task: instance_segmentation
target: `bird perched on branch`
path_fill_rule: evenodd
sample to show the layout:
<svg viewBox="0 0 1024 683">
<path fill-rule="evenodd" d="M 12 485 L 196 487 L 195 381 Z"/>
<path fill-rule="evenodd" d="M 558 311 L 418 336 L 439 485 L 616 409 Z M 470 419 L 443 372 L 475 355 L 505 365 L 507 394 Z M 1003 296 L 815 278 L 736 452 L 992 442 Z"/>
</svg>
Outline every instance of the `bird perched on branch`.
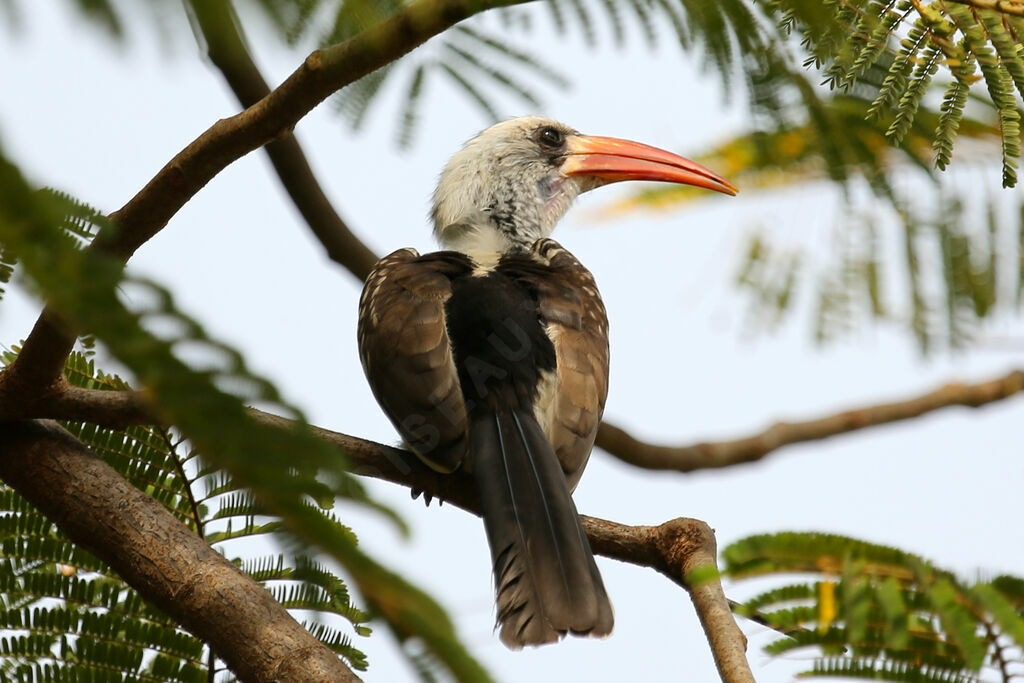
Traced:
<svg viewBox="0 0 1024 683">
<path fill-rule="evenodd" d="M 613 611 L 571 496 L 589 457 L 605 403 L 608 383 L 608 326 L 605 309 L 590 271 L 549 236 L 574 199 L 583 192 L 621 180 L 652 180 L 689 184 L 733 195 L 737 189 L 708 169 L 667 151 L 620 139 L 585 136 L 562 124 L 535 116 L 500 122 L 471 139 L 447 164 L 433 198 L 434 233 L 447 250 L 423 255 L 412 249 L 400 249 L 380 260 L 368 278 L 360 301 L 358 335 L 362 363 L 376 398 L 407 444 L 427 465 L 440 472 L 469 471 L 476 484 L 492 556 L 501 639 L 511 648 L 554 642 L 567 633 L 602 637 L 612 630 Z"/>
</svg>

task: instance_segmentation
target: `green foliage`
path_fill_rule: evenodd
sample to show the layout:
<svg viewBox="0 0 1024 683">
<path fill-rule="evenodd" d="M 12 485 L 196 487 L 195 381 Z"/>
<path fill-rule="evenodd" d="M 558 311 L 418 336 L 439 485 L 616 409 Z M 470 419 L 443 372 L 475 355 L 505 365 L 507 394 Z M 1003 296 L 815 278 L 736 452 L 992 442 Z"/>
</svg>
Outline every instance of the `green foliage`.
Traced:
<svg viewBox="0 0 1024 683">
<path fill-rule="evenodd" d="M 204 462 L 225 473 L 234 487 L 251 491 L 260 508 L 276 518 L 298 548 L 319 547 L 344 567 L 366 601 L 369 611 L 384 618 L 401 639 L 417 636 L 459 680 L 482 680 L 487 676 L 462 647 L 446 614 L 433 600 L 358 549 L 352 532 L 320 510 L 338 497 L 378 510 L 403 528 L 395 515 L 369 498 L 360 483 L 346 470 L 344 454 L 316 438 L 299 412 L 284 402 L 270 383 L 250 372 L 238 352 L 211 339 L 197 322 L 177 310 L 169 293 L 154 283 L 125 276 L 121 264 L 96 248 L 80 249 L 78 241 L 61 228 L 69 209 L 64 198 L 32 192 L 14 165 L 0 158 L 0 242 L 16 248 L 23 271 L 40 294 L 75 326 L 94 335 L 144 386 L 161 413 L 203 456 Z M 246 409 L 246 403 L 259 403 L 295 420 L 286 430 L 255 419 Z M 155 471 L 143 476 L 157 476 L 146 488 L 182 514 L 187 514 L 174 492 L 165 489 Z M 178 353 L 208 359 L 208 366 L 198 368 L 182 361 Z M 151 332 L 149 326 L 156 321 L 171 332 L 166 339 Z M 135 306 L 129 309 L 120 293 L 128 291 Z"/>
<path fill-rule="evenodd" d="M 411 145 L 422 116 L 420 110 L 429 76 L 439 75 L 474 104 L 490 122 L 500 118 L 496 95 L 512 96 L 535 110 L 542 107 L 540 98 L 530 81 L 539 80 L 552 86 L 567 87 L 568 83 L 564 76 L 542 62 L 527 50 L 512 44 L 476 23 L 458 26 L 407 58 L 408 64 L 391 65 L 370 74 L 340 91 L 334 98 L 338 108 L 355 130 L 363 125 L 370 105 L 394 72 L 403 71 L 410 74 L 399 117 L 397 141 L 401 148 Z"/>
<path fill-rule="evenodd" d="M 748 325 L 756 329 L 773 329 L 781 323 L 790 305 L 789 301 L 800 273 L 801 255 L 797 250 L 789 249 L 777 254 L 775 248 L 757 231 L 747 236 L 743 261 L 735 277 L 735 286 L 750 297 L 747 317 Z"/>
<path fill-rule="evenodd" d="M 510 43 L 505 35 L 485 29 L 478 21 L 456 27 L 410 55 L 398 65 L 389 65 L 366 76 L 340 91 L 333 99 L 337 109 L 354 129 L 358 130 L 365 122 L 370 106 L 395 72 L 404 72 L 407 85 L 399 113 L 396 140 L 402 148 L 410 145 L 421 117 L 420 108 L 425 85 L 439 75 L 474 104 L 490 120 L 498 118 L 497 95 L 511 96 L 534 108 L 542 106 L 530 81 L 540 80 L 554 86 L 565 87 L 568 83 L 563 76 L 525 49 Z M 322 45 L 336 44 L 385 19 L 403 7 L 403 3 L 392 0 L 382 2 L 374 0 L 258 0 L 257 4 L 290 44 L 311 43 Z M 572 0 L 577 17 L 589 17 L 579 0 Z"/>
<path fill-rule="evenodd" d="M 811 677 L 841 677 L 891 681 L 934 682 L 1009 680 L 1024 662 L 1024 601 L 1020 589 L 1024 581 L 1011 576 L 971 585 L 919 557 L 902 551 L 841 536 L 810 533 L 782 533 L 745 538 L 723 550 L 724 572 L 736 580 L 770 576 L 789 582 L 762 592 L 736 609 L 740 613 L 751 616 L 786 635 L 765 647 L 774 656 L 810 649 L 814 657 L 813 666 L 801 675 Z"/>
<path fill-rule="evenodd" d="M 106 224 L 106 219 L 94 208 L 80 202 L 68 195 L 52 190 L 44 190 L 41 194 L 63 207 L 62 221 L 59 227 L 69 236 L 75 240 L 79 246 L 84 246 L 90 243 L 97 233 L 100 227 Z M 6 284 L 10 282 L 18 259 L 17 254 L 12 245 L 0 243 L 0 284 Z M 0 300 L 5 290 L 0 286 Z"/>
<path fill-rule="evenodd" d="M 974 77 L 977 65 L 976 59 L 972 56 L 951 68 L 954 78 L 947 86 L 940 108 L 941 112 L 934 137 L 933 146 L 936 155 L 935 162 L 937 168 L 944 170 L 948 167 L 952 154 L 953 143 L 960 131 L 961 122 L 964 118 L 963 112 L 967 102 L 970 84 Z"/>
<path fill-rule="evenodd" d="M 883 265 L 880 255 L 880 238 L 878 228 L 871 214 L 864 214 L 857 220 L 851 220 L 837 236 L 842 242 L 838 249 L 837 263 L 833 263 L 831 268 L 821 270 L 818 276 L 817 300 L 815 307 L 815 338 L 820 344 L 852 331 L 853 322 L 865 314 L 876 320 L 887 318 L 889 309 L 883 282 Z"/>
<path fill-rule="evenodd" d="M 712 152 L 739 168 L 708 162 L 741 184 L 827 178 L 845 183 L 860 177 L 902 212 L 902 237 L 911 293 L 905 315 L 924 351 L 945 338 L 950 346 L 964 345 L 981 320 L 1024 299 L 1024 259 L 1000 259 L 1005 222 L 990 211 L 986 234 L 964 228 L 964 204 L 949 196 L 924 216 L 892 188 L 893 159 L 927 170 L 948 168 L 960 136 L 999 139 L 1003 185 L 1013 186 L 1020 149 L 1020 95 L 1024 93 L 1023 19 L 1015 14 L 958 3 L 909 0 L 720 0 L 548 0 L 542 13 L 513 7 L 463 23 L 401 61 L 368 75 L 336 95 L 337 107 L 355 129 L 363 125 L 377 97 L 390 82 L 403 89 L 397 139 L 407 146 L 415 136 L 427 87 L 446 81 L 490 118 L 498 117 L 500 96 L 541 107 L 536 83 L 565 89 L 568 80 L 524 45 L 541 15 L 565 36 L 576 32 L 589 47 L 639 38 L 650 46 L 669 35 L 730 87 L 740 80 L 748 91 L 754 126 L 752 133 Z M 350 529 L 324 508 L 338 496 L 387 514 L 345 470 L 343 454 L 323 445 L 269 383 L 250 372 L 237 352 L 213 340 L 155 283 L 125 277 L 120 264 L 87 245 L 104 224 L 100 214 L 63 195 L 32 193 L 16 168 L 0 155 L 0 283 L 9 282 L 15 263 L 40 294 L 77 327 L 95 335 L 149 393 L 174 430 L 138 429 L 115 432 L 86 425 L 69 426 L 125 475 L 211 543 L 229 549 L 234 539 L 288 533 L 295 557 L 255 558 L 242 564 L 290 608 L 319 611 L 363 634 L 365 615 L 351 604 L 346 587 L 329 568 L 307 559 L 308 546 L 315 543 L 346 569 L 373 614 L 383 616 L 399 638 L 423 649 L 408 653 L 425 680 L 441 667 L 463 681 L 487 678 L 458 642 L 446 616 L 431 599 L 361 552 Z M 730 549 L 735 573 L 824 572 L 827 578 L 767 591 L 751 603 L 793 636 L 772 648 L 776 653 L 810 645 L 822 649 L 815 673 L 901 680 L 974 680 L 974 671 L 1003 657 L 999 636 L 1021 645 L 1024 581 L 1009 576 L 969 587 L 912 556 L 839 538 L 789 536 L 747 541 Z M 3 644 L 11 658 L 0 674 L 24 680 L 53 680 L 72 661 L 97 672 L 104 662 L 145 680 L 193 680 L 208 664 L 208 653 L 150 608 L 91 557 L 62 540 L 57 529 L 9 492 L 0 492 L 0 534 L 4 539 Z M 851 209 L 837 241 L 836 262 L 818 272 L 800 250 L 781 248 L 753 233 L 736 283 L 756 297 L 761 326 L 777 326 L 793 305 L 801 279 L 817 278 L 816 335 L 822 341 L 838 336 L 858 314 L 889 320 L 902 315 L 888 298 L 877 215 Z M 401 9 L 401 0 L 255 0 L 238 8 L 258 7 L 291 45 L 341 42 Z M 115 37 L 127 30 L 122 4 L 113 0 L 74 0 L 72 5 Z M 358 667 L 364 662 L 340 628 L 318 621 L 309 628 Z M 121 388 L 120 380 L 94 372 L 89 359 L 74 357 L 69 376 L 94 388 Z M 253 419 L 245 405 L 259 402 L 296 419 L 293 431 L 280 430 Z M 185 350 L 210 360 L 202 369 L 181 361 Z M 944 287 L 935 287 L 926 266 L 940 262 Z M 1024 206 L 1020 203 L 1016 242 L 1024 250 Z M 151 331 L 156 320 L 176 331 L 162 338 Z M 824 96 L 816 69 L 836 94 Z"/>
<path fill-rule="evenodd" d="M 957 137 L 971 137 L 969 160 L 1001 159 L 1004 186 L 1014 186 L 1020 149 L 1019 115 L 1024 56 L 1021 46 L 1024 18 L 1012 9 L 982 9 L 958 2 L 913 2 L 909 0 L 866 0 L 819 2 L 766 0 L 754 6 L 776 28 L 764 27 L 760 43 L 771 47 L 773 56 L 745 57 L 742 62 L 749 89 L 754 129 L 695 156 L 745 190 L 831 179 L 841 183 L 845 205 L 828 260 L 821 268 L 796 267 L 812 261 L 804 249 L 769 243 L 769 226 L 759 226 L 745 247 L 737 284 L 750 298 L 748 328 L 775 330 L 802 300 L 811 304 L 815 338 L 821 343 L 846 335 L 866 320 L 906 325 L 922 351 L 966 346 L 988 320 L 1019 310 L 1019 261 L 1005 246 L 1022 223 L 988 210 L 987 233 L 975 228 L 978 210 L 958 181 L 906 190 L 908 174 L 938 180 L 932 168 L 948 169 Z M 658 186 L 641 189 L 611 208 L 611 213 L 652 207 L 662 209 L 711 198 L 690 188 Z M 791 62 L 796 55 L 804 55 L 803 67 L 820 70 L 833 94 L 824 97 Z M 887 215 L 859 191 L 859 178 L 893 208 Z M 884 255 L 903 253 L 903 265 Z M 907 292 L 904 306 L 890 299 Z M 726 13 L 725 4 L 707 11 Z"/>
<path fill-rule="evenodd" d="M 66 6 L 87 23 L 99 30 L 103 37 L 115 43 L 122 43 L 132 37 L 132 33 L 140 24 L 139 19 L 150 19 L 150 25 L 162 39 L 168 38 L 166 16 L 168 12 L 181 11 L 181 4 L 172 0 L 149 0 L 143 4 L 126 0 L 63 0 L 57 4 Z M 33 0 L 0 0 L 0 22 L 6 21 L 9 28 L 15 31 L 22 29 L 20 7 L 29 5 Z M 294 0 L 282 0 L 290 4 Z"/>
<path fill-rule="evenodd" d="M 411 144 L 420 120 L 424 89 L 427 83 L 446 82 L 475 106 L 489 122 L 499 118 L 501 97 L 509 97 L 536 110 L 544 107 L 535 83 L 562 89 L 570 85 L 566 77 L 527 46 L 529 34 L 536 29 L 535 14 L 527 9 L 511 7 L 466 21 L 396 63 L 367 76 L 339 92 L 335 98 L 339 110 L 356 130 L 364 124 L 369 107 L 397 71 L 403 73 L 403 94 L 398 116 L 397 141 L 403 148 Z M 588 47 L 598 47 L 607 35 L 619 46 L 635 35 L 652 48 L 668 29 L 682 48 L 704 56 L 707 67 L 713 69 L 728 83 L 734 76 L 739 56 L 761 65 L 766 60 L 769 35 L 764 31 L 765 23 L 741 0 L 708 3 L 701 0 L 548 0 L 543 13 L 557 32 L 566 35 L 577 33 Z M 332 45 L 397 11 L 399 3 L 361 0 L 310 0 L 286 2 L 259 0 L 260 5 L 290 43 L 309 41 Z"/>
<path fill-rule="evenodd" d="M 75 0 L 71 4 L 85 17 L 105 30 L 111 35 L 118 38 L 122 37 L 124 29 L 121 13 L 111 0 Z"/>
<path fill-rule="evenodd" d="M 736 288 L 748 298 L 748 325 L 756 330 L 772 330 L 799 310 L 800 292 L 812 291 L 813 296 L 802 300 L 812 310 L 813 336 L 821 345 L 849 336 L 868 320 L 908 328 L 922 353 L 943 349 L 961 349 L 972 343 L 983 329 L 1020 310 L 1021 255 L 1015 242 L 1023 227 L 1024 201 L 1017 199 L 1007 211 L 996 211 L 994 200 L 975 200 L 967 207 L 953 194 L 951 199 L 941 200 L 937 207 L 902 207 L 900 225 L 871 208 L 852 209 L 839 216 L 840 223 L 832 232 L 831 256 L 817 266 L 798 268 L 799 264 L 814 262 L 805 246 L 775 244 L 764 230 L 752 230 L 746 239 L 746 248 L 741 257 Z M 909 294 L 898 302 L 891 293 L 903 278 Z M 881 255 L 888 250 L 901 252 L 902 262 L 894 264 Z"/>
<path fill-rule="evenodd" d="M 865 178 L 879 194 L 895 204 L 902 199 L 892 188 L 895 174 L 903 172 L 909 167 L 929 174 L 933 144 L 933 129 L 940 124 L 941 115 L 922 111 L 906 129 L 898 145 L 894 147 L 886 140 L 886 132 L 896 121 L 892 118 L 878 118 L 869 115 L 871 90 L 856 94 L 832 96 L 818 104 L 817 115 L 825 127 L 812 122 L 795 123 L 783 119 L 763 129 L 740 135 L 692 155 L 693 159 L 714 169 L 745 190 L 774 187 L 831 179 L 837 171 L 844 179 Z M 682 185 L 654 185 L 636 191 L 610 208 L 613 213 L 650 208 L 672 208 L 694 201 L 715 200 L 705 191 Z M 988 149 L 998 133 L 998 128 L 982 120 L 967 117 L 956 121 L 961 134 L 971 139 L 980 150 Z M 774 87 L 766 86 L 761 99 L 779 94 Z M 839 159 L 838 168 L 830 168 L 828 162 L 833 156 Z M 837 147 L 837 131 L 841 131 L 842 147 Z M 765 103 L 767 109 L 782 105 Z"/>
<path fill-rule="evenodd" d="M 69 680 L 69 676 L 107 675 L 113 669 L 132 680 L 173 681 L 207 681 L 210 668 L 223 669 L 203 642 L 177 627 L 171 619 L 145 601 L 102 562 L 72 544 L 53 523 L 11 489 L 0 487 L 0 543 L 4 558 L 0 566 L 0 627 L 6 634 L 0 645 L 0 671 L 15 680 Z M 226 475 L 203 467 L 199 454 L 171 430 L 148 426 L 115 430 L 82 423 L 64 423 L 65 427 L 138 488 L 158 500 L 192 531 L 232 558 L 230 540 L 251 537 L 263 531 L 256 518 L 270 519 L 262 507 Z M 355 669 L 366 669 L 366 658 L 352 643 L 347 630 L 368 636 L 367 615 L 352 604 L 346 585 L 331 570 L 303 555 L 231 559 L 263 585 L 287 608 L 318 616 L 304 625 Z M 127 382 L 96 369 L 93 361 L 76 352 L 69 359 L 64 373 L 72 385 L 91 389 L 128 390 Z M 10 353 L 3 358 L 5 366 L 16 357 Z M 317 511 L 319 515 L 334 521 L 329 512 Z"/>
<path fill-rule="evenodd" d="M 636 36 L 652 47 L 668 32 L 682 49 L 700 57 L 730 91 L 738 75 L 746 82 L 754 117 L 813 126 L 834 143 L 822 150 L 830 177 L 843 180 L 850 150 L 844 140 L 844 121 L 829 117 L 806 69 L 819 69 L 829 87 L 852 94 L 866 84 L 872 90 L 870 113 L 886 121 L 885 132 L 898 145 L 921 113 L 930 114 L 938 168 L 947 168 L 972 87 L 982 80 L 1002 138 L 1003 185 L 1014 186 L 1020 149 L 1020 97 L 1024 92 L 1024 53 L 1020 49 L 1024 20 L 1019 12 L 954 2 L 897 0 L 758 0 L 754 4 L 741 0 L 547 0 L 544 14 L 560 34 L 577 33 L 588 47 L 598 47 L 609 37 L 617 46 Z M 512 7 L 471 19 L 400 60 L 344 89 L 336 97 L 337 107 L 355 129 L 365 124 L 367 109 L 395 72 L 404 72 L 405 94 L 399 110 L 397 140 L 409 145 L 421 116 L 422 92 L 431 72 L 441 76 L 492 120 L 500 110 L 498 97 L 512 97 L 533 108 L 542 106 L 534 82 L 565 88 L 567 79 L 528 48 L 529 33 L 536 29 L 535 13 L 526 8 Z M 334 44 L 345 40 L 403 8 L 398 0 L 251 0 L 237 3 L 244 17 L 251 8 L 264 15 L 289 45 Z M 125 29 L 124 10 L 115 0 L 75 0 L 78 9 L 117 36 Z M 928 103 L 929 84 L 939 75 L 946 93 L 936 111 Z"/>
<path fill-rule="evenodd" d="M 939 181 L 930 172 L 931 154 L 943 145 L 933 129 L 955 125 L 943 113 L 919 112 L 894 149 L 885 138 L 895 119 L 868 115 L 870 90 L 864 89 L 857 94 L 833 96 L 822 103 L 821 116 L 843 131 L 842 166 L 849 176 L 864 178 L 875 191 L 876 197 L 866 195 L 849 182 L 827 257 L 818 266 L 803 238 L 798 245 L 786 245 L 771 237 L 771 227 L 759 225 L 750 231 L 742 247 L 736 285 L 748 300 L 747 328 L 756 331 L 774 331 L 802 305 L 810 309 L 814 339 L 823 344 L 850 335 L 866 321 L 905 326 L 924 353 L 940 348 L 964 349 L 987 323 L 1019 310 L 1020 258 L 1013 244 L 1021 233 L 1020 213 L 1024 205 L 1017 197 L 985 197 L 983 201 L 959 189 L 962 183 Z M 745 190 L 819 181 L 831 176 L 826 159 L 837 135 L 822 133 L 817 125 L 781 123 L 771 129 L 735 137 L 693 158 L 718 171 Z M 686 187 L 657 186 L 640 190 L 609 208 L 610 215 L 642 208 L 662 210 L 695 201 L 708 201 L 707 195 Z M 976 161 L 999 140 L 999 127 L 965 116 L 956 122 L 960 135 L 973 140 Z M 928 177 L 907 191 L 908 176 Z M 891 208 L 878 205 L 877 194 L 884 196 Z M 962 89 L 947 97 L 967 97 Z M 902 254 L 902 263 L 893 261 L 892 254 Z"/>
<path fill-rule="evenodd" d="M 6 245 L 0 245 L 0 300 L 6 291 L 3 285 L 9 284 L 14 274 L 14 270 L 17 263 L 17 255 Z"/>
<path fill-rule="evenodd" d="M 990 98 L 997 110 L 1002 133 L 1003 177 L 1003 187 L 1013 187 L 1016 183 L 1016 161 L 1021 155 L 1020 140 L 1021 136 L 1019 106 L 1014 90 L 1015 83 L 1024 95 L 1024 79 L 1017 79 L 1013 76 L 1024 70 L 1024 57 L 1019 55 L 1013 46 L 1016 40 L 1008 35 L 1000 16 L 983 10 L 979 12 L 955 6 L 951 12 L 963 34 L 961 53 L 967 53 L 975 58 L 983 75 Z M 967 59 L 967 54 L 961 54 L 960 59 Z M 1023 22 L 1016 29 L 1024 28 Z M 989 47 L 988 42 L 992 43 L 994 49 Z M 1015 28 L 1010 23 L 1010 31 Z"/>
<path fill-rule="evenodd" d="M 782 25 L 802 33 L 802 45 L 811 56 L 812 63 L 823 67 L 828 86 L 848 91 L 860 83 L 873 65 L 883 67 L 886 75 L 868 111 L 873 115 L 894 118 L 886 133 L 897 145 L 918 114 L 932 79 L 942 66 L 952 77 L 941 106 L 943 116 L 935 130 L 939 167 L 948 165 L 958 122 L 964 117 L 967 91 L 975 84 L 975 65 L 979 66 L 990 101 L 996 110 L 1003 144 L 1003 184 L 1007 187 L 1015 186 L 1021 134 L 1018 96 L 1024 96 L 1024 55 L 1019 48 L 1024 28 L 1024 18 L 1017 13 L 955 2 L 912 2 L 908 0 L 835 0 L 813 4 L 798 0 L 777 0 L 763 3 L 778 8 Z"/>
<path fill-rule="evenodd" d="M 550 0 L 547 12 L 558 32 L 578 31 L 588 46 L 600 44 L 597 15 L 602 15 L 615 43 L 623 44 L 633 23 L 647 44 L 655 45 L 663 27 L 670 28 L 681 48 L 703 57 L 708 68 L 716 71 L 728 92 L 738 71 L 746 82 L 755 119 L 790 128 L 808 126 L 821 141 L 815 152 L 832 179 L 846 180 L 850 166 L 872 171 L 863 161 L 878 157 L 880 148 L 863 149 L 859 135 L 864 115 L 880 119 L 876 126 L 894 145 L 901 146 L 909 131 L 935 145 L 937 166 L 948 167 L 972 85 L 983 79 L 1002 141 L 1003 185 L 1013 187 L 1020 142 L 1018 94 L 1024 94 L 1024 55 L 1019 48 L 1024 19 L 1012 13 L 969 7 L 955 3 L 865 0 L 808 3 L 801 0 L 762 0 L 753 5 L 737 0 L 709 3 L 696 0 L 670 0 L 584 3 L 580 0 Z M 445 47 L 418 62 L 418 69 L 429 63 L 444 72 L 492 119 L 497 110 L 480 83 L 487 77 L 530 104 L 536 96 L 509 73 L 496 78 L 485 70 L 472 74 L 450 61 L 457 53 Z M 828 85 L 854 97 L 869 98 L 859 119 L 834 111 L 809 82 L 805 67 L 821 69 Z M 933 78 L 941 72 L 951 77 L 938 111 L 922 106 Z M 507 34 L 494 48 L 524 52 Z M 481 16 L 466 24 L 479 31 L 489 18 Z M 534 23 L 525 21 L 506 24 L 529 32 Z M 376 93 L 376 89 L 359 91 L 359 102 Z M 403 120 L 408 120 L 413 98 L 408 97 Z M 549 77 L 545 72 L 535 70 L 522 76 Z M 890 185 L 869 172 L 868 179 L 881 180 L 879 190 Z M 799 45 L 794 45 L 793 35 L 800 35 Z M 505 13 L 524 12 L 514 7 Z M 767 133 L 774 127 L 758 127 Z"/>
</svg>

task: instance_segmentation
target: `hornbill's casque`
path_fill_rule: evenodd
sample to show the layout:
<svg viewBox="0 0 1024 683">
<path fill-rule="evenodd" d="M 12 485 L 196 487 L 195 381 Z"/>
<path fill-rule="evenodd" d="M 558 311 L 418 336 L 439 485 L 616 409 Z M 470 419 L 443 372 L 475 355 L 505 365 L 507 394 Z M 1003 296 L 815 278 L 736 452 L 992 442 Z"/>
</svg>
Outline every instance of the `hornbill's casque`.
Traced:
<svg viewBox="0 0 1024 683">
<path fill-rule="evenodd" d="M 467 469 L 476 481 L 493 561 L 501 639 L 512 648 L 554 642 L 565 634 L 604 636 L 613 629 L 612 609 L 571 497 L 591 452 L 607 395 L 609 351 L 606 312 L 590 271 L 549 236 L 577 194 L 621 180 L 654 180 L 694 185 L 733 195 L 737 189 L 708 169 L 667 151 L 619 139 L 585 136 L 562 124 L 535 116 L 500 122 L 471 139 L 447 164 L 433 198 L 434 233 L 447 250 L 421 255 L 412 249 L 401 249 L 381 259 L 367 279 L 360 302 L 358 336 L 362 363 L 376 398 L 407 444 L 427 465 L 440 472 Z"/>
</svg>

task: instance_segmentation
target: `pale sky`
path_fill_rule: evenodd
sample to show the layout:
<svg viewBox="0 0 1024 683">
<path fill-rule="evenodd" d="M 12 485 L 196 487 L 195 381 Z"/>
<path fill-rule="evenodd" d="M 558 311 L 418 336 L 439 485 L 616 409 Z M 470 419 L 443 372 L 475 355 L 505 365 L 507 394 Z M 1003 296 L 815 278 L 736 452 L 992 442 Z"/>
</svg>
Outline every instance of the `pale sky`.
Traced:
<svg viewBox="0 0 1024 683">
<path fill-rule="evenodd" d="M 716 197 L 686 212 L 631 215 L 614 221 L 594 220 L 595 212 L 627 188 L 605 189 L 583 199 L 554 235 L 594 272 L 609 311 L 612 330 L 612 378 L 606 417 L 641 438 L 679 444 L 747 436 L 780 419 L 806 419 L 842 409 L 913 396 L 951 380 L 979 381 L 1020 366 L 1020 352 L 993 340 L 1022 337 L 1020 323 L 1002 325 L 979 350 L 922 359 L 902 329 L 867 328 L 833 347 L 815 347 L 806 314 L 773 335 L 745 335 L 744 302 L 730 286 L 746 231 L 763 226 L 774 238 L 825 255 L 834 230 L 839 199 L 828 186 Z M 657 524 L 678 516 L 702 518 L 716 529 L 719 547 L 756 532 L 816 530 L 852 535 L 920 554 L 967 577 L 1023 572 L 1024 531 L 1018 522 L 1024 469 L 1019 450 L 1020 401 L 1010 400 L 976 411 L 953 408 L 914 421 L 784 449 L 756 464 L 688 475 L 637 471 L 597 451 L 575 495 L 580 512 L 629 524 Z M 326 259 L 280 187 L 261 151 L 230 166 L 197 195 L 131 262 L 132 272 L 153 277 L 172 291 L 180 308 L 201 321 L 211 335 L 235 346 L 319 426 L 388 443 L 398 439 L 368 391 L 356 353 L 355 330 L 359 282 Z M 62 189 L 108 212 L 122 206 L 171 157 L 215 121 L 238 110 L 233 98 L 187 37 L 168 50 L 144 27 L 126 47 L 111 48 L 53 3 L 23 3 L 25 29 L 0 41 L 0 142 L 34 182 Z M 374 493 L 394 506 L 413 527 L 412 540 L 402 540 L 380 519 L 341 506 L 340 513 L 370 552 L 433 593 L 455 618 L 462 639 L 500 681 L 715 681 L 712 658 L 686 593 L 653 571 L 598 558 L 616 613 L 616 632 L 605 641 L 570 640 L 538 650 L 510 653 L 493 634 L 494 608 L 489 556 L 480 520 L 454 508 L 425 507 L 400 487 L 370 481 Z M 402 246 L 435 249 L 426 217 L 432 187 L 446 158 L 488 122 L 441 79 L 429 83 L 418 143 L 406 154 L 395 150 L 396 91 L 375 104 L 364 131 L 353 135 L 325 104 L 299 123 L 297 134 L 326 190 L 358 235 L 381 254 Z M 591 134 L 623 136 L 690 155 L 742 128 L 743 103 L 723 104 L 717 79 L 700 76 L 699 59 L 681 55 L 667 34 L 655 53 L 634 40 L 630 49 L 586 51 L 576 39 L 553 38 L 543 12 L 532 45 L 574 80 L 569 92 L 542 88 L 547 107 L 536 112 L 505 100 L 502 115 L 544 114 Z M 762 627 L 742 621 L 755 674 L 762 683 L 789 681 L 810 656 L 770 659 L 759 648 L 773 638 Z M 354 642 L 370 656 L 367 681 L 405 682 L 413 677 L 379 623 L 375 637 Z M 0 342 L 9 345 L 25 338 L 40 304 L 15 291 L 0 304 Z M 269 81 L 277 83 L 304 58 L 263 38 L 249 23 L 251 43 Z M 752 590 L 742 584 L 726 591 L 740 600 Z"/>
</svg>

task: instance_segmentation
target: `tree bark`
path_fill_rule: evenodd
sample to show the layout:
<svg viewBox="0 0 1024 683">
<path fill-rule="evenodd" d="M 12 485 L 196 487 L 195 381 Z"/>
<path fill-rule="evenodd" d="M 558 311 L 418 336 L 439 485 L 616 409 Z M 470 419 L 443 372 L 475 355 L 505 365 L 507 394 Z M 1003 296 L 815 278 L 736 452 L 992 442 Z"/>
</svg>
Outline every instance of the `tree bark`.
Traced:
<svg viewBox="0 0 1024 683">
<path fill-rule="evenodd" d="M 56 423 L 44 420 L 0 425 L 0 477 L 56 523 L 70 539 L 109 564 L 131 586 L 201 640 L 205 641 L 242 681 L 272 682 L 355 681 L 361 680 L 332 651 L 313 637 L 259 584 L 235 567 L 155 500 L 138 490 Z"/>
<path fill-rule="evenodd" d="M 173 517 L 163 506 L 130 484 L 55 422 L 38 420 L 0 425 L 0 477 L 46 514 L 75 542 L 109 564 L 130 585 L 203 641 L 244 681 L 359 681 L 337 656 L 308 633 L 270 594 Z M 753 680 L 745 655 L 746 642 L 735 621 L 716 572 L 714 532 L 701 520 L 678 518 L 656 527 L 630 526 L 582 515 L 582 522 L 596 554 L 655 569 L 689 591 L 725 683 L 747 683 Z M 342 449 L 356 473 L 388 480 L 479 514 L 475 488 L 465 474 L 438 475 L 407 451 L 314 427 L 320 437 Z M 285 427 L 287 419 L 253 410 L 254 418 Z"/>
</svg>

